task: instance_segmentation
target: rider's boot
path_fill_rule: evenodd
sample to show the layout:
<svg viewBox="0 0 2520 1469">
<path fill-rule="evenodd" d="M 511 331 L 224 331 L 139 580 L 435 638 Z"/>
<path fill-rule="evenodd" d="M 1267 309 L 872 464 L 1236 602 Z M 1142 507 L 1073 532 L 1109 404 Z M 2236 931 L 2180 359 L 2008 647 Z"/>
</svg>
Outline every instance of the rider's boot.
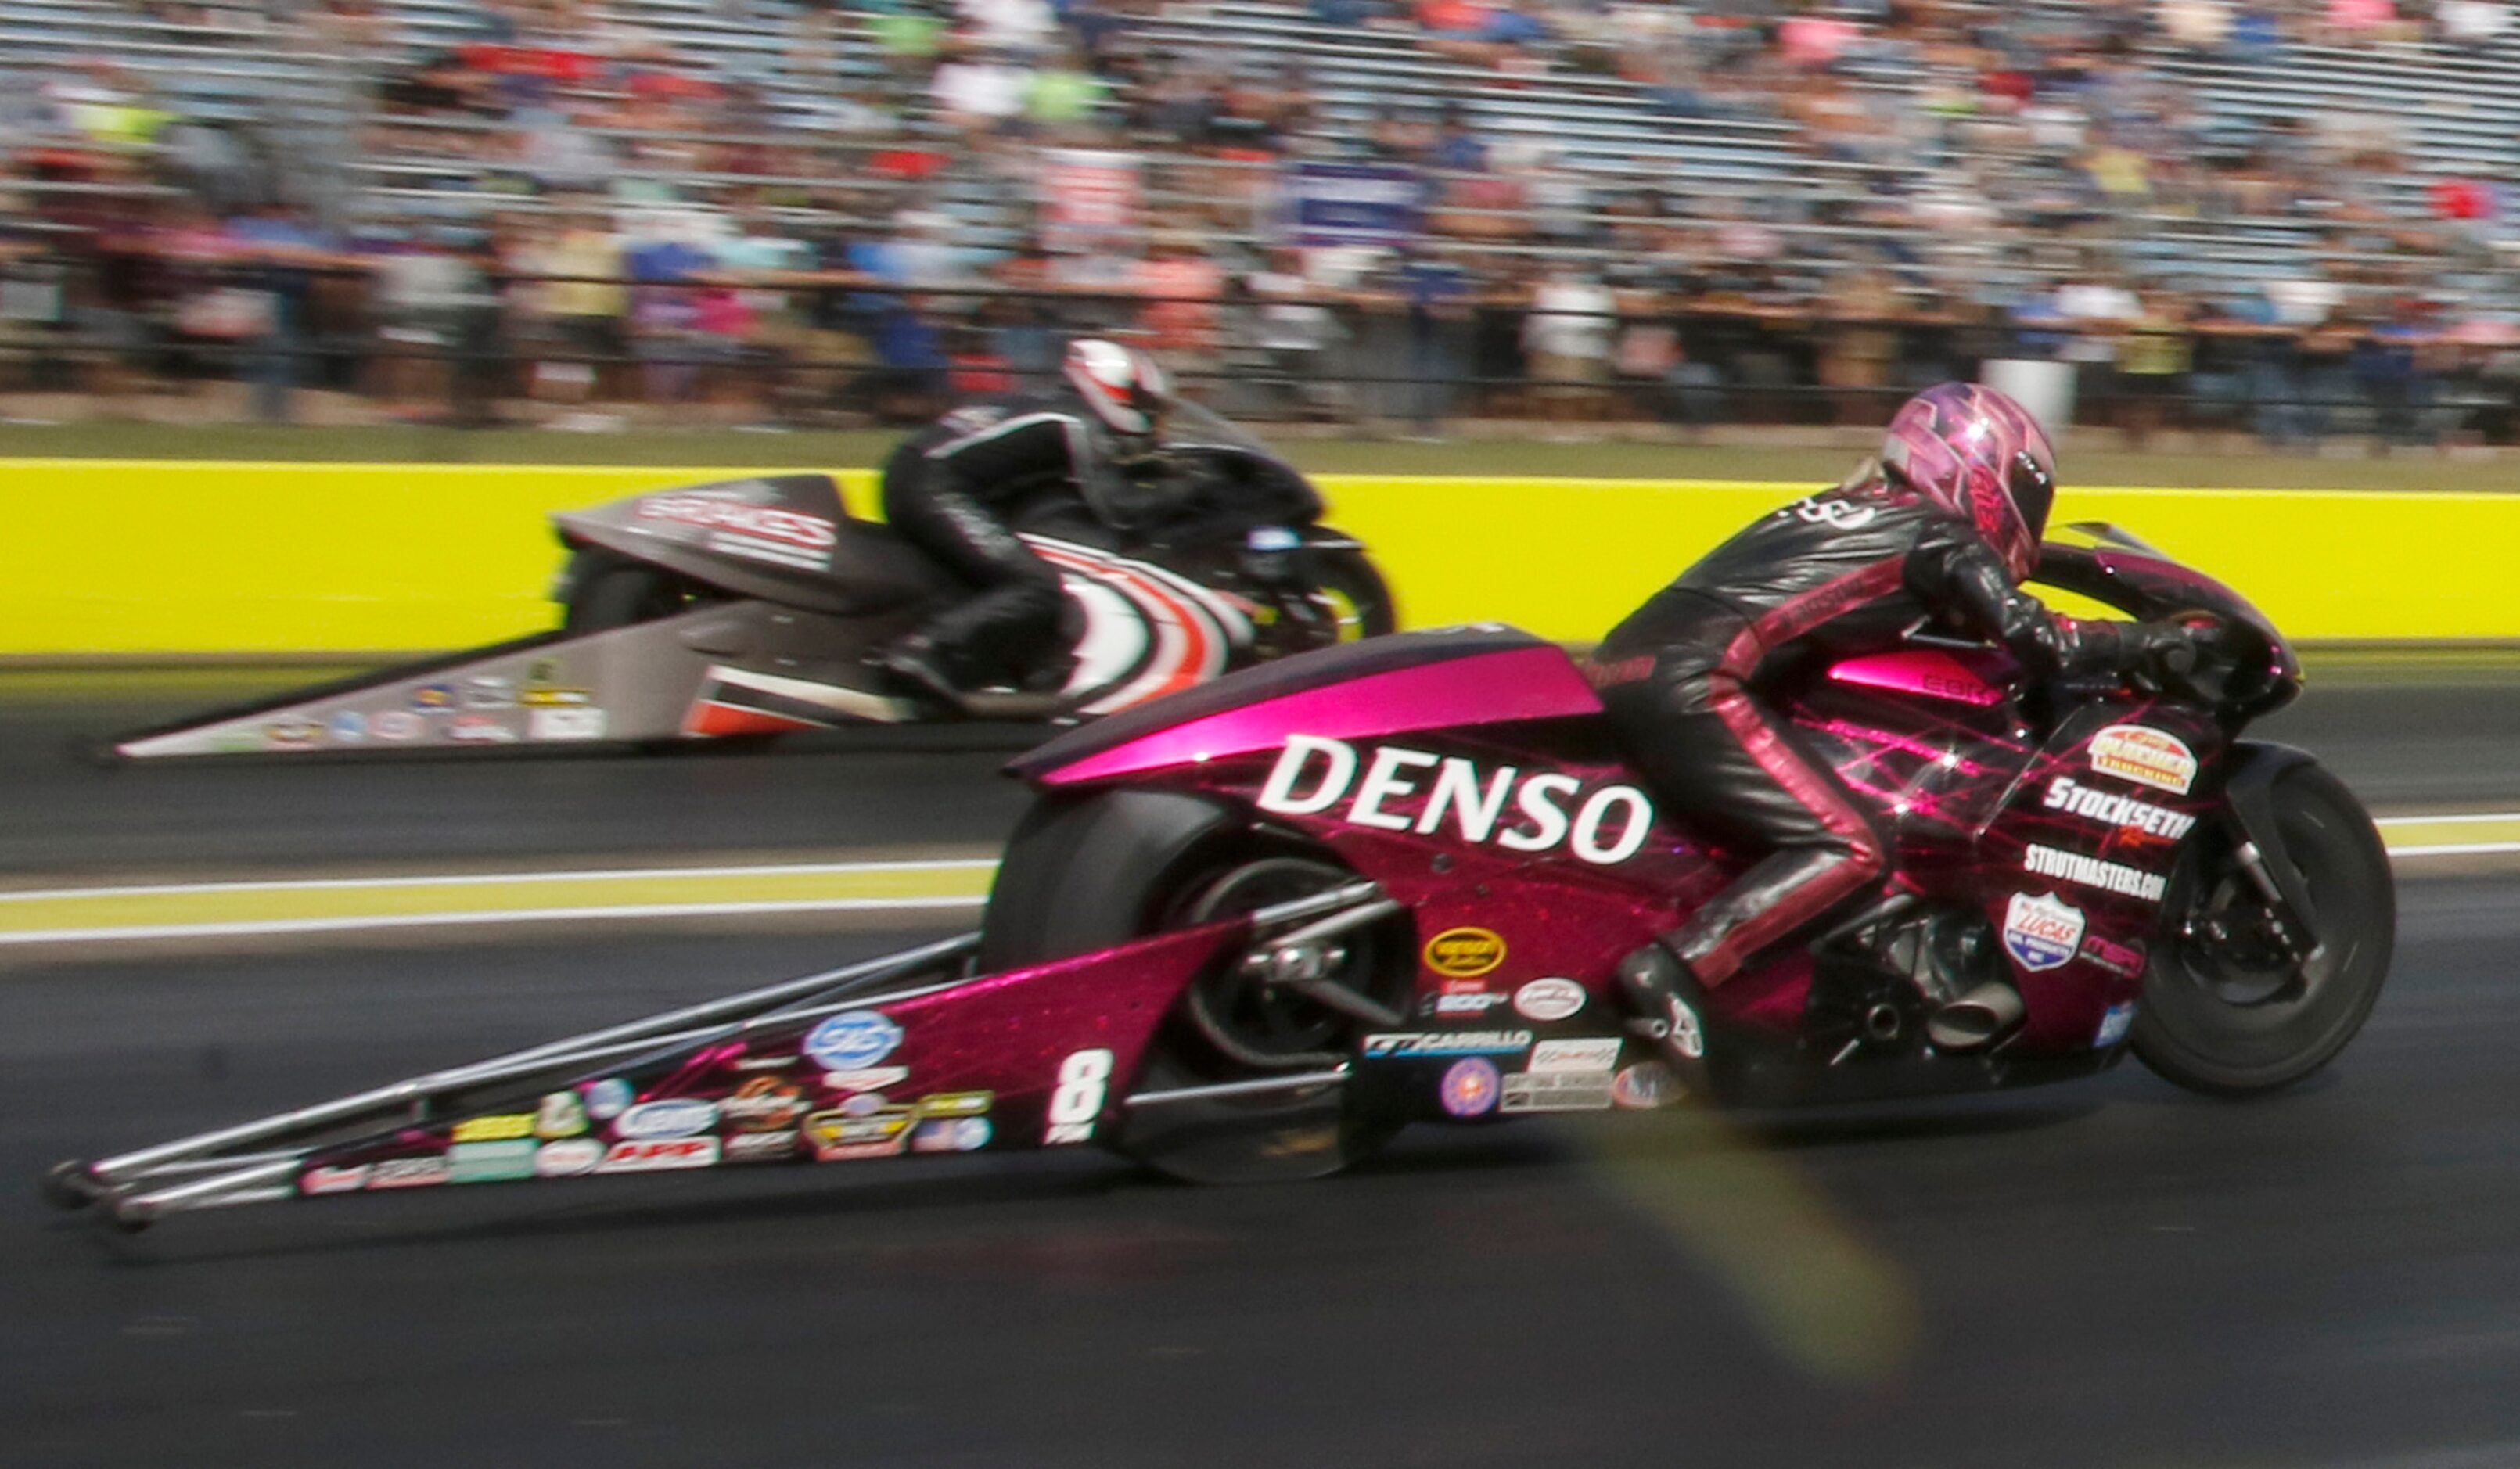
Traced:
<svg viewBox="0 0 2520 1469">
<path fill-rule="evenodd" d="M 1979 1050 L 2007 1037 L 2026 1019 L 2026 1005 L 2018 990 L 2002 977 L 1987 977 L 1986 925 L 1950 913 L 1929 913 L 1891 924 L 1876 940 L 1873 953 L 1882 963 L 1913 984 L 1928 1004 L 1927 1037 L 1937 1048 L 1946 1051 Z"/>
<path fill-rule="evenodd" d="M 1682 1093 L 1704 1098 L 1710 1094 L 1704 990 L 1663 940 L 1644 945 L 1622 959 L 1614 974 L 1633 1013 L 1627 1028 L 1653 1043 L 1676 1077 Z"/>
<path fill-rule="evenodd" d="M 926 633 L 915 633 L 896 641 L 877 654 L 877 662 L 894 680 L 914 691 L 926 693 L 950 704 L 960 703 L 964 694 L 948 668 L 948 654 Z"/>
</svg>

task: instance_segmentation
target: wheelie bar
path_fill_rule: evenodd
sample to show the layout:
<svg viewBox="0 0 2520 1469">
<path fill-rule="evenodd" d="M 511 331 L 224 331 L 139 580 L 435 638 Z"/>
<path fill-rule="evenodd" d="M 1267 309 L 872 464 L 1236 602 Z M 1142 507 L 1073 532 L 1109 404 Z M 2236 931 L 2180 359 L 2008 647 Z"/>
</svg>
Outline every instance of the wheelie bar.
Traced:
<svg viewBox="0 0 2520 1469">
<path fill-rule="evenodd" d="M 968 957 L 979 946 L 977 932 L 551 1042 L 472 1064 L 450 1068 L 328 1101 L 98 1160 L 70 1160 L 57 1165 L 44 1177 L 45 1195 L 60 1208 L 75 1210 L 97 1205 L 117 1224 L 136 1228 L 166 1213 L 268 1201 L 292 1195 L 287 1180 L 305 1158 L 347 1127 L 383 1123 L 401 1111 L 405 1123 L 426 1123 L 441 1099 L 490 1086 L 527 1080 L 638 1053 L 696 1047 L 753 1029 L 849 1005 L 875 986 L 935 973 Z M 264 1145 L 262 1152 L 231 1152 L 248 1145 Z"/>
<path fill-rule="evenodd" d="M 294 1198 L 306 1169 L 407 1145 L 414 1131 L 444 1130 L 495 1104 L 512 1104 L 555 1083 L 645 1076 L 673 1089 L 734 1047 L 794 1043 L 836 1012 L 883 1006 L 928 1014 L 949 991 L 988 1005 L 988 992 L 1057 984 L 1071 1014 L 1089 1016 L 1109 983 L 1136 985 L 1122 1009 L 1150 1016 L 1164 1011 L 1190 971 L 1209 962 L 1238 962 L 1248 973 L 1354 1013 L 1389 1019 L 1382 1007 L 1328 981 L 1325 951 L 1342 935 L 1393 911 L 1374 883 L 1355 883 L 1219 921 L 1045 964 L 994 973 L 972 972 L 977 932 L 689 1005 L 311 1105 L 104 1158 L 61 1162 L 41 1181 L 48 1200 L 67 1211 L 93 1209 L 117 1226 L 135 1230 L 167 1214 Z M 1128 1094 L 1114 1098 L 1121 1112 L 1211 1098 L 1342 1084 L 1348 1069 L 1342 1065 L 1292 1075 Z M 959 1095 L 984 1095 L 1022 1084 L 1017 1076 Z M 1112 1052 L 1088 1049 L 1108 1067 Z M 1082 1039 L 1071 1049 L 1106 1043 Z"/>
</svg>

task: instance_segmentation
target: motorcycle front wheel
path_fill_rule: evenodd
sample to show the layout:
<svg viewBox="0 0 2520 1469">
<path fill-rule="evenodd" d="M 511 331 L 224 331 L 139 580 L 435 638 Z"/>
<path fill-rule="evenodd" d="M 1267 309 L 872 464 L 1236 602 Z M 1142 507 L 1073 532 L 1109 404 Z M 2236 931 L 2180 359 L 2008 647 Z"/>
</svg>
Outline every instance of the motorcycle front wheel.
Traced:
<svg viewBox="0 0 2520 1469">
<path fill-rule="evenodd" d="M 1393 597 L 1376 567 L 1360 550 L 1330 549 L 1314 552 L 1312 569 L 1316 597 L 1326 604 L 1336 626 L 1336 641 L 1343 643 L 1391 634 L 1397 626 Z"/>
<path fill-rule="evenodd" d="M 2394 948 L 2395 889 L 2386 849 L 2361 802 L 2335 777 L 2315 764 L 2300 764 L 2276 776 L 2272 794 L 2282 856 L 2299 874 L 2312 904 L 2309 919 L 2318 946 L 2308 959 L 2295 959 L 2273 930 L 2274 916 L 2241 861 L 2238 842 L 2219 827 L 2201 831 L 2173 876 L 2130 1045 L 2138 1057 L 2158 1076 L 2192 1091 L 2230 1098 L 2268 1092 L 2300 1081 L 2331 1062 L 2362 1026 L 2386 980 Z"/>
</svg>

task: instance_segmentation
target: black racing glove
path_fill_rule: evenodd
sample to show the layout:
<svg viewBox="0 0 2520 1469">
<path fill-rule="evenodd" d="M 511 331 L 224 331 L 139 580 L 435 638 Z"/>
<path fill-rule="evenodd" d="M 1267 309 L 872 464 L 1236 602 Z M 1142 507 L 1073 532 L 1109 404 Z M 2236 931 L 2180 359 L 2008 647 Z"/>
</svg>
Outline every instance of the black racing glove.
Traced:
<svg viewBox="0 0 2520 1469">
<path fill-rule="evenodd" d="M 2197 669 L 2203 651 L 2215 645 L 2222 633 L 2221 623 L 2209 617 L 2191 615 L 2122 624 L 2119 632 L 2121 671 L 2156 686 L 2187 677 Z"/>
</svg>

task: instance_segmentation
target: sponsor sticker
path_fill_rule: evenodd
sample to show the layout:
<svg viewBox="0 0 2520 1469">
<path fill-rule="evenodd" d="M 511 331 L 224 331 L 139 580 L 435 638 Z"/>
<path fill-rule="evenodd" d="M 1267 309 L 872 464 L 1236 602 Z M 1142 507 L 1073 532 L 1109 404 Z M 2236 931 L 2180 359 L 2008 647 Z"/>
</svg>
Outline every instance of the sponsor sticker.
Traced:
<svg viewBox="0 0 2520 1469">
<path fill-rule="evenodd" d="M 366 1164 L 336 1167 L 320 1166 L 308 1169 L 299 1177 L 298 1187 L 301 1195 L 318 1196 L 358 1190 L 367 1187 L 372 1169 Z"/>
<path fill-rule="evenodd" d="M 533 1119 L 533 1133 L 546 1139 L 576 1136 L 588 1131 L 589 1121 L 584 1100 L 574 1091 L 549 1093 L 541 1099 Z"/>
<path fill-rule="evenodd" d="M 802 1050 L 829 1071 L 839 1072 L 872 1067 L 888 1057 L 903 1038 L 902 1027 L 878 1011 L 862 1009 L 837 1012 L 822 1020 L 806 1038 Z"/>
<path fill-rule="evenodd" d="M 2048 785 L 2044 803 L 2047 809 L 2061 811 L 2129 831 L 2175 841 L 2186 835 L 2195 824 L 2196 817 L 2132 797 L 2109 792 L 2080 783 L 2067 777 L 2056 777 Z"/>
<path fill-rule="evenodd" d="M 639 518 L 690 526 L 707 533 L 705 544 L 724 553 L 809 569 L 827 569 L 837 535 L 830 522 L 820 517 L 753 503 L 771 493 L 766 488 L 748 484 L 722 490 L 673 492 L 646 497 L 639 503 Z"/>
<path fill-rule="evenodd" d="M 2088 746 L 2091 768 L 2100 774 L 2182 795 L 2189 792 L 2198 770 L 2198 759 L 2183 741 L 2164 732 L 2138 725 L 2115 725 L 2099 731 Z"/>
<path fill-rule="evenodd" d="M 775 1131 L 738 1134 L 723 1139 L 722 1161 L 729 1164 L 788 1161 L 797 1155 L 800 1134 L 795 1128 Z"/>
<path fill-rule="evenodd" d="M 460 741 L 486 743 L 517 742 L 520 736 L 515 729 L 494 715 L 466 714 L 455 717 L 447 731 L 448 737 Z"/>
<path fill-rule="evenodd" d="M 921 1097 L 917 1105 L 918 1112 L 923 1118 L 960 1118 L 985 1115 L 991 1110 L 995 1093 L 985 1091 L 929 1093 Z"/>
<path fill-rule="evenodd" d="M 576 1176 L 594 1172 L 606 1155 L 606 1146 L 594 1138 L 581 1136 L 545 1142 L 535 1154 L 534 1171 L 538 1177 L 552 1178 Z"/>
<path fill-rule="evenodd" d="M 1619 1037 L 1544 1040 L 1534 1046 L 1525 1071 L 1534 1074 L 1553 1074 L 1609 1073 L 1615 1066 L 1622 1045 Z"/>
<path fill-rule="evenodd" d="M 1437 973 L 1455 978 L 1472 978 L 1489 973 L 1501 965 L 1507 956 L 1507 946 L 1503 938 L 1491 930 L 1475 927 L 1458 927 L 1435 934 L 1424 946 L 1423 957 L 1427 967 Z"/>
<path fill-rule="evenodd" d="M 2051 894 L 2032 895 L 2016 893 L 2008 901 L 2002 938 L 2006 953 L 2024 971 L 2037 972 L 2061 967 L 2076 956 L 2086 929 L 2086 914 Z"/>
<path fill-rule="evenodd" d="M 900 1154 L 916 1116 L 910 1107 L 897 1107 L 859 1117 L 832 1110 L 807 1116 L 801 1130 L 819 1162 L 847 1161 Z"/>
<path fill-rule="evenodd" d="M 732 1069 L 742 1072 L 756 1072 L 782 1070 L 794 1066 L 801 1058 L 798 1054 L 776 1054 L 772 1055 L 746 1056 L 732 1061 Z"/>
<path fill-rule="evenodd" d="M 285 750 L 299 750 L 317 747 L 322 741 L 324 734 L 323 726 L 307 720 L 291 720 L 266 724 L 261 728 L 266 748 Z"/>
<path fill-rule="evenodd" d="M 462 689 L 462 707 L 476 710 L 501 710 L 515 707 L 517 701 L 512 681 L 503 677 L 477 675 L 467 678 Z"/>
<path fill-rule="evenodd" d="M 910 1145 L 912 1151 L 923 1153 L 974 1151 L 986 1145 L 993 1135 L 992 1124 L 984 1116 L 933 1118 L 921 1122 L 912 1135 Z"/>
<path fill-rule="evenodd" d="M 1663 1107 L 1677 1101 L 1682 1093 L 1678 1079 L 1669 1066 L 1659 1061 L 1645 1061 L 1631 1065 L 1617 1072 L 1612 1081 L 1612 1099 L 1615 1106 L 1625 1109 L 1647 1110 Z"/>
<path fill-rule="evenodd" d="M 529 739 L 552 741 L 580 740 L 599 740 L 606 737 L 608 725 L 607 712 L 601 708 L 543 707 L 528 710 L 526 735 Z"/>
<path fill-rule="evenodd" d="M 2081 957 L 2108 971 L 2127 978 L 2140 978 L 2146 970 L 2146 951 L 2140 943 L 2123 944 L 2093 934 L 2086 937 L 2080 949 Z"/>
<path fill-rule="evenodd" d="M 720 1160 L 720 1141 L 714 1137 L 680 1137 L 626 1140 L 613 1143 L 593 1171 L 600 1174 L 677 1170 L 710 1167 Z"/>
<path fill-rule="evenodd" d="M 625 1110 L 613 1121 L 612 1130 L 616 1137 L 627 1139 L 654 1139 L 688 1137 L 706 1132 L 717 1120 L 720 1110 L 715 1102 L 698 1098 L 666 1098 L 635 1105 Z"/>
<path fill-rule="evenodd" d="M 1496 1108 L 1501 1089 L 1501 1076 L 1495 1064 L 1484 1057 L 1474 1056 L 1459 1060 L 1446 1070 L 1439 1087 L 1439 1098 L 1444 1109 L 1453 1116 L 1464 1118 L 1484 1115 Z"/>
<path fill-rule="evenodd" d="M 1519 1073 L 1504 1077 L 1501 1109 L 1508 1113 L 1609 1110 L 1614 1104 L 1614 1082 L 1606 1070 L 1598 1072 Z"/>
<path fill-rule="evenodd" d="M 375 1164 L 366 1185 L 371 1190 L 439 1185 L 448 1182 L 450 1172 L 447 1160 L 442 1155 L 385 1160 Z"/>
<path fill-rule="evenodd" d="M 1557 772 L 1528 773 L 1509 767 L 1486 773 L 1470 760 L 1388 745 L 1364 749 L 1334 738 L 1290 734 L 1255 801 L 1263 809 L 1281 815 L 1317 816 L 1334 812 L 1347 824 L 1424 835 L 1448 828 L 1465 841 L 1533 855 L 1566 847 L 1580 860 L 1595 865 L 1618 865 L 1642 851 L 1651 834 L 1655 811 L 1644 792 L 1626 783 L 1587 787 L 1582 778 Z"/>
<path fill-rule="evenodd" d="M 907 1080 L 909 1074 L 907 1068 L 894 1066 L 858 1068 L 826 1072 L 823 1078 L 824 1086 L 836 1091 L 879 1091 L 898 1085 Z"/>
<path fill-rule="evenodd" d="M 801 1089 L 775 1077 L 761 1076 L 747 1080 L 720 1105 L 720 1111 L 732 1129 L 738 1133 L 771 1131 L 789 1128 L 805 1109 Z"/>
<path fill-rule="evenodd" d="M 581 1088 L 587 1113 L 595 1121 L 608 1121 L 629 1107 L 635 1099 L 635 1093 L 629 1082 L 621 1078 L 608 1078 Z"/>
<path fill-rule="evenodd" d="M 2105 1010 L 2094 1035 L 2093 1046 L 2095 1049 L 2106 1049 L 2121 1044 L 2130 1032 L 2136 1011 L 2134 1002 L 2122 1002 L 2110 1006 Z"/>
<path fill-rule="evenodd" d="M 1429 1008 L 1433 1014 L 1443 1017 L 1482 1017 L 1491 1009 L 1508 1003 L 1509 996 L 1481 989 L 1465 989 L 1430 997 Z"/>
<path fill-rule="evenodd" d="M 413 689 L 410 699 L 410 709 L 419 714 L 451 712 L 457 706 L 457 695 L 453 686 L 441 683 L 420 686 Z"/>
<path fill-rule="evenodd" d="M 2023 869 L 2035 875 L 2060 879 L 2072 883 L 2157 904 L 2166 891 L 2166 877 L 2126 865 L 2033 843 L 2024 850 Z"/>
<path fill-rule="evenodd" d="M 407 710 L 392 710 L 379 713 L 370 720 L 370 731 L 378 739 L 393 741 L 406 741 L 422 737 L 426 731 L 425 722 L 416 714 Z"/>
<path fill-rule="evenodd" d="M 363 742 L 369 734 L 367 717 L 358 711 L 344 710 L 334 713 L 327 723 L 327 732 L 334 742 L 347 744 Z"/>
<path fill-rule="evenodd" d="M 592 690 L 583 688 L 562 687 L 540 682 L 532 682 L 519 691 L 517 701 L 524 707 L 538 709 L 570 708 L 590 706 L 595 702 Z"/>
<path fill-rule="evenodd" d="M 522 1140 L 507 1140 L 457 1143 L 448 1150 L 449 1181 L 455 1183 L 520 1180 L 534 1177 L 539 1146 L 529 1138 Z"/>
<path fill-rule="evenodd" d="M 1362 1054 L 1372 1059 L 1409 1059 L 1519 1053 L 1533 1045 L 1533 1034 L 1525 1029 L 1422 1033 L 1383 1033 L 1365 1036 Z"/>
<path fill-rule="evenodd" d="M 1515 1013 L 1534 1022 L 1551 1023 L 1570 1018 L 1582 1010 L 1587 1001 L 1587 993 L 1582 985 L 1567 978 L 1550 977 L 1530 981 L 1514 992 L 1512 1002 Z"/>
<path fill-rule="evenodd" d="M 459 1122 L 453 1129 L 450 1141 L 460 1143 L 513 1139 L 532 1136 L 537 1114 L 518 1113 L 482 1116 Z"/>
</svg>

